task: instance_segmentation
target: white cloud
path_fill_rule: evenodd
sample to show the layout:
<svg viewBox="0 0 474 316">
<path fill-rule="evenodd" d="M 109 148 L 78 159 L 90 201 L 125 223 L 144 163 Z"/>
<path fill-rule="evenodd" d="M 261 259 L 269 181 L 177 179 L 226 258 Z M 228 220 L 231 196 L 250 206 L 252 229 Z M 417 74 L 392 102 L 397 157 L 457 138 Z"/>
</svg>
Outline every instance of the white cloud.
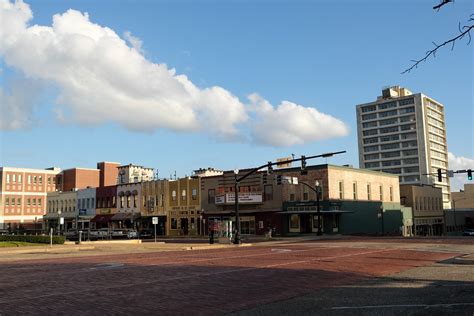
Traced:
<svg viewBox="0 0 474 316">
<path fill-rule="evenodd" d="M 139 53 L 143 54 L 144 52 L 142 48 L 142 41 L 138 38 L 132 35 L 130 31 L 127 31 L 123 33 L 125 38 L 132 46 L 132 47 L 136 49 Z"/>
<path fill-rule="evenodd" d="M 28 25 L 33 15 L 28 5 L 20 1 L 12 3 L 6 0 L 0 0 L 0 55 L 6 65 L 21 71 L 28 78 L 39 79 L 53 84 L 59 90 L 56 113 L 62 121 L 74 121 L 80 124 L 98 125 L 107 122 L 114 122 L 134 131 L 147 132 L 159 129 L 167 129 L 179 132 L 197 132 L 206 133 L 217 139 L 226 140 L 246 139 L 242 131 L 245 126 L 252 126 L 251 135 L 256 143 L 278 146 L 286 146 L 346 135 L 348 131 L 346 125 L 337 119 L 311 108 L 285 101 L 275 108 L 265 101 L 245 105 L 229 91 L 221 87 L 199 88 L 183 74 L 177 74 L 165 64 L 152 63 L 143 56 L 142 41 L 126 31 L 123 39 L 111 29 L 91 22 L 88 14 L 73 10 L 54 15 L 52 26 Z M 10 107 L 17 107 L 15 111 L 27 113 L 26 117 L 30 117 L 31 107 L 15 106 L 16 102 L 9 101 Z M 15 123 L 17 127 L 27 126 L 30 119 Z"/>
<path fill-rule="evenodd" d="M 455 156 L 453 153 L 449 152 L 448 155 L 448 161 L 449 169 L 454 171 L 459 170 L 465 170 L 470 169 L 474 170 L 474 159 L 459 156 L 459 157 Z M 468 182 L 466 173 L 459 174 L 455 174 L 454 178 L 451 178 L 450 185 L 451 183 L 451 191 L 458 191 L 463 188 L 465 183 L 474 183 L 473 181 Z"/>
<path fill-rule="evenodd" d="M 0 87 L 0 130 L 14 130 L 27 128 L 31 126 L 35 120 L 34 117 L 34 104 L 40 92 L 40 85 L 32 80 L 22 79 L 17 78 L 17 79 L 6 82 L 6 90 L 4 87 Z"/>
<path fill-rule="evenodd" d="M 252 133 L 253 138 L 257 143 L 274 146 L 289 146 L 302 144 L 330 138 L 346 136 L 349 132 L 349 128 L 342 121 L 331 116 L 320 112 L 314 108 L 306 107 L 288 101 L 284 101 L 275 108 L 266 100 L 255 94 L 251 94 L 249 98 L 251 102 L 251 107 L 256 113 L 256 120 L 253 124 Z"/>
</svg>

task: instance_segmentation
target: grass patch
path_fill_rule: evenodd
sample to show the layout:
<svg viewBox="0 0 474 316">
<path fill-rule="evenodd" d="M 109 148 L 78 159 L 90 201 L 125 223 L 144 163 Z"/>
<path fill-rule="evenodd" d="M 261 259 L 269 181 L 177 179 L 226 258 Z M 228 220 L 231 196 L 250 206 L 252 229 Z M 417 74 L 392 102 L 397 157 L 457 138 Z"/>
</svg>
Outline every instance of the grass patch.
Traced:
<svg viewBox="0 0 474 316">
<path fill-rule="evenodd" d="M 0 248 L 9 247 L 15 247 L 34 246 L 44 246 L 45 244 L 38 243 L 34 243 L 17 241 L 0 241 Z"/>
</svg>

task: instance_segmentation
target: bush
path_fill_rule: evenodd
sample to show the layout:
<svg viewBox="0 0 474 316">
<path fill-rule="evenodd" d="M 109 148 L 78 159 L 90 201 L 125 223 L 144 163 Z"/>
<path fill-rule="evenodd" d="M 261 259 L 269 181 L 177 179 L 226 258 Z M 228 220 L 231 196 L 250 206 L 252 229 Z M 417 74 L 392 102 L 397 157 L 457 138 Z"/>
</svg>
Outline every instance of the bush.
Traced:
<svg viewBox="0 0 474 316">
<path fill-rule="evenodd" d="M 0 235 L 0 241 L 13 241 L 35 243 L 40 243 L 49 244 L 50 242 L 50 236 L 46 236 L 26 235 Z M 61 236 L 53 236 L 52 241 L 53 244 L 64 244 L 65 240 L 65 237 Z"/>
</svg>

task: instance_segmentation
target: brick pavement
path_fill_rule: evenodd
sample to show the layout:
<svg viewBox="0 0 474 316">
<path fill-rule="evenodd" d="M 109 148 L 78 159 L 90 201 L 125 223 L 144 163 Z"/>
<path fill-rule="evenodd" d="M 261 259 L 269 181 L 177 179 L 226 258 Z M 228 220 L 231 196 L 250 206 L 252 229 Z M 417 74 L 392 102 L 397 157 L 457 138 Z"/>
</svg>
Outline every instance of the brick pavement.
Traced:
<svg viewBox="0 0 474 316">
<path fill-rule="evenodd" d="M 157 252 L 58 258 L 0 263 L 0 315 L 24 314 L 47 315 L 54 314 L 144 314 L 221 314 L 252 307 L 313 292 L 323 288 L 355 283 L 365 279 L 387 275 L 453 257 L 453 253 L 415 251 L 403 249 L 327 247 L 316 244 L 290 244 L 203 250 L 183 252 Z"/>
</svg>

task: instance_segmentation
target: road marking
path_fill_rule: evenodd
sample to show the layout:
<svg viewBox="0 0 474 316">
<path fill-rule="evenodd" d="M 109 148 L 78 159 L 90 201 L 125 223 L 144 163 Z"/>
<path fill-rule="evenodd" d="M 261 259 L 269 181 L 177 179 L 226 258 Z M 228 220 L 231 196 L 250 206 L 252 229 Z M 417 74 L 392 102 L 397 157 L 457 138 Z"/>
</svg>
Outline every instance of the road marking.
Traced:
<svg viewBox="0 0 474 316">
<path fill-rule="evenodd" d="M 415 307 L 431 308 L 436 307 L 444 307 L 467 306 L 474 306 L 474 303 L 448 303 L 444 304 L 440 303 L 441 304 L 409 304 L 389 305 L 385 305 L 363 306 L 345 306 L 339 307 L 325 308 L 328 310 L 341 310 L 362 309 L 375 309 L 392 308 Z"/>
<path fill-rule="evenodd" d="M 91 270 L 107 269 L 111 269 L 121 267 L 125 265 L 123 263 L 119 263 L 109 262 L 111 263 L 106 263 L 98 264 L 94 267 L 88 268 Z"/>
<path fill-rule="evenodd" d="M 291 252 L 294 250 L 288 249 L 271 249 L 272 252 L 280 253 L 284 253 Z"/>
</svg>

